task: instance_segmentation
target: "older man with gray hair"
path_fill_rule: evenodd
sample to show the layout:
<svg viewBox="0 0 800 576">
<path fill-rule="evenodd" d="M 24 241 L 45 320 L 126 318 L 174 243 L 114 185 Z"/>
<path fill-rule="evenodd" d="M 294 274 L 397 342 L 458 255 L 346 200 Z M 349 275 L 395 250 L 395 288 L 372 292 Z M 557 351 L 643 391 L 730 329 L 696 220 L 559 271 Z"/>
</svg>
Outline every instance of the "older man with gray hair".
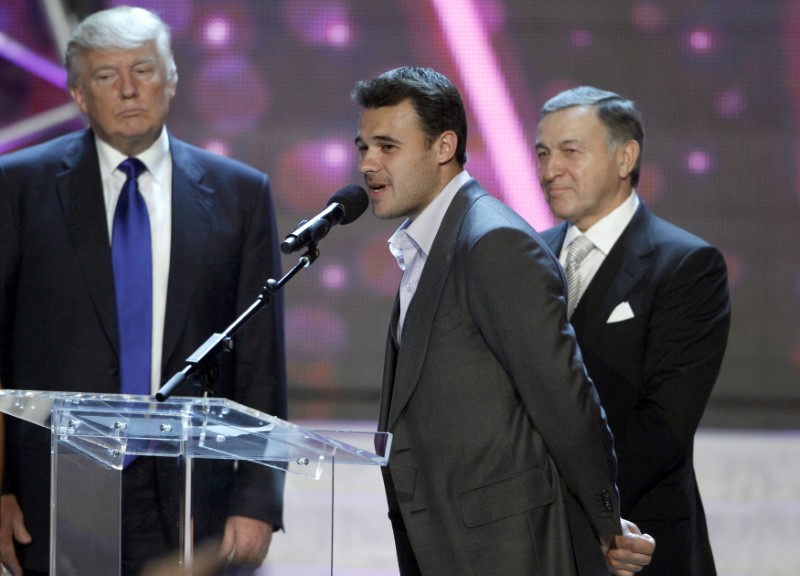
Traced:
<svg viewBox="0 0 800 576">
<path fill-rule="evenodd" d="M 659 549 L 645 573 L 651 576 L 712 576 L 716 573 L 702 503 L 693 468 L 693 438 L 717 377 L 726 347 L 730 318 L 726 265 L 721 252 L 701 239 L 653 215 L 637 194 L 644 137 L 643 123 L 635 103 L 615 93 L 585 86 L 558 93 L 542 107 L 537 136 L 540 184 L 554 215 L 566 222 L 541 234 L 567 270 L 569 316 L 587 368 L 608 416 L 619 466 L 617 480 L 622 515 L 656 538 Z"/>
<path fill-rule="evenodd" d="M 120 7 L 93 13 L 74 30 L 66 50 L 70 93 L 86 117 L 90 128 L 0 157 L 0 378 L 6 388 L 152 395 L 168 377 L 184 368 L 186 359 L 212 334 L 229 324 L 255 299 L 266 279 L 280 275 L 280 259 L 268 176 L 241 163 L 198 149 L 172 136 L 164 125 L 179 80 L 170 47 L 170 28 L 155 14 L 142 8 Z M 196 507 L 192 528 L 195 538 L 220 537 L 220 554 L 237 564 L 258 566 L 267 554 L 273 531 L 282 527 L 283 472 L 248 463 L 227 461 L 196 461 L 194 470 Z M 6 461 L 1 512 L 0 557 L 17 574 L 68 573 L 49 565 L 50 441 L 48 431 L 14 419 L 6 419 Z M 138 457 L 122 471 L 122 574 L 135 575 L 148 559 L 168 554 L 178 543 L 178 476 L 174 459 Z M 286 396 L 282 305 L 279 297 L 238 333 L 236 349 L 220 359 L 213 393 L 286 419 Z M 94 543 L 86 534 L 87 555 Z M 190 387 L 181 394 L 200 393 Z"/>
</svg>

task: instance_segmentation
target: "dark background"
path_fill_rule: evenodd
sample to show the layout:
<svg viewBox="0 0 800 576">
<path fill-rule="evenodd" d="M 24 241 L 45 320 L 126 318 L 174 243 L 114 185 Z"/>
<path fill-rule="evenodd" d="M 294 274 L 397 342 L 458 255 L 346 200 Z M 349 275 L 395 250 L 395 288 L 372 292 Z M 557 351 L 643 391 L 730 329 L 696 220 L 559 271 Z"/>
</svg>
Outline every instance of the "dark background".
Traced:
<svg viewBox="0 0 800 576">
<path fill-rule="evenodd" d="M 688 0 L 633 1 L 371 0 L 148 0 L 133 3 L 156 10 L 173 28 L 173 43 L 180 79 L 168 127 L 176 136 L 251 164 L 271 174 L 282 238 L 303 218 L 317 213 L 335 191 L 350 182 L 360 183 L 353 144 L 359 111 L 348 96 L 355 82 L 400 65 L 428 65 L 448 75 L 460 89 L 471 114 L 467 170 L 539 228 L 551 224 L 535 178 L 534 140 L 540 104 L 562 89 L 584 83 L 619 92 L 637 102 L 645 115 L 644 175 L 638 191 L 654 212 L 721 247 L 729 265 L 734 320 L 727 355 L 704 421 L 707 426 L 782 428 L 800 426 L 800 238 L 798 234 L 800 191 L 798 130 L 800 107 L 800 1 Z M 346 227 L 337 227 L 320 245 L 321 257 L 286 286 L 291 418 L 376 418 L 386 327 L 400 272 L 384 243 L 400 222 L 378 221 L 369 213 Z M 51 2 L 0 0 L 0 153 L 83 126 L 65 90 L 61 59 L 65 35 L 80 17 L 116 2 L 82 1 Z M 297 260 L 284 257 L 287 270 Z"/>
</svg>

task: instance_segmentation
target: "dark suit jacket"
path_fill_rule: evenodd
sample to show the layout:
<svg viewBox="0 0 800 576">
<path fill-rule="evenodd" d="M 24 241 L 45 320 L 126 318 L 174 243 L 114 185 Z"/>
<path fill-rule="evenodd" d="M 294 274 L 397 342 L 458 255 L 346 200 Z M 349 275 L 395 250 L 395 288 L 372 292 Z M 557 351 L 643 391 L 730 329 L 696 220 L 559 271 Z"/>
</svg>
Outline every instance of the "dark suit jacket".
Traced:
<svg viewBox="0 0 800 576">
<path fill-rule="evenodd" d="M 409 556 L 399 542 L 407 535 L 423 575 L 607 575 L 595 532 L 609 535 L 620 531 L 612 439 L 595 391 L 584 370 L 570 325 L 566 321 L 565 280 L 556 260 L 530 226 L 473 180 L 461 188 L 452 202 L 438 232 L 407 314 L 398 353 L 390 328 L 378 427 L 394 434 L 389 467 L 384 471 L 391 516 L 402 519 L 406 533 L 394 522 L 401 568 Z"/>
<path fill-rule="evenodd" d="M 106 393 L 119 393 L 118 338 L 110 244 L 95 141 L 91 131 L 71 134 L 0 158 L 0 378 L 5 388 Z M 164 335 L 162 374 L 165 380 L 186 366 L 186 358 L 213 333 L 223 330 L 255 299 L 266 280 L 279 274 L 280 265 L 272 200 L 266 175 L 240 163 L 208 153 L 170 137 L 173 164 L 171 253 Z M 234 352 L 222 355 L 217 394 L 285 419 L 286 405 L 282 304 L 278 298 L 238 333 Z M 197 537 L 220 531 L 226 514 L 245 515 L 281 525 L 283 475 L 259 465 L 241 465 L 236 475 L 231 462 L 197 461 L 194 477 L 202 479 L 196 493 L 205 503 L 193 526 Z M 49 435 L 47 431 L 8 417 L 8 449 L 5 488 L 16 493 L 34 539 L 21 558 L 31 569 L 46 570 L 49 539 Z M 165 507 L 177 509 L 174 463 L 159 457 L 166 486 L 162 489 Z M 176 395 L 195 395 L 197 388 L 184 385 Z"/>
<path fill-rule="evenodd" d="M 702 240 L 658 218 L 642 204 L 585 291 L 571 319 L 588 371 L 596 386 L 613 431 L 619 465 L 618 484 L 622 505 L 622 515 L 656 538 L 656 552 L 651 566 L 642 572 L 651 575 L 714 576 L 715 569 L 693 467 L 693 438 L 718 374 L 726 346 L 730 317 L 726 268 L 721 252 Z M 568 225 L 562 224 L 542 234 L 556 255 L 561 249 Z M 629 303 L 635 317 L 619 322 L 607 323 L 612 310 L 622 302 Z"/>
</svg>

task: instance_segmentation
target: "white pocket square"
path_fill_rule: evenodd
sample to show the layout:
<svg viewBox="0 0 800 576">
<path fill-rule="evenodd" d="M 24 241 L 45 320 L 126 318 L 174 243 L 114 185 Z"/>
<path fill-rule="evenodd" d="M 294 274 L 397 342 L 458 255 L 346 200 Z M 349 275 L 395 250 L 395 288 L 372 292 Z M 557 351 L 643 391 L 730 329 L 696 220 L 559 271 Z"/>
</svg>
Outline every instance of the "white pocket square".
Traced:
<svg viewBox="0 0 800 576">
<path fill-rule="evenodd" d="M 627 301 L 625 301 L 616 306 L 616 307 L 611 313 L 606 323 L 614 323 L 624 321 L 633 318 L 634 314 L 632 309 Z"/>
</svg>

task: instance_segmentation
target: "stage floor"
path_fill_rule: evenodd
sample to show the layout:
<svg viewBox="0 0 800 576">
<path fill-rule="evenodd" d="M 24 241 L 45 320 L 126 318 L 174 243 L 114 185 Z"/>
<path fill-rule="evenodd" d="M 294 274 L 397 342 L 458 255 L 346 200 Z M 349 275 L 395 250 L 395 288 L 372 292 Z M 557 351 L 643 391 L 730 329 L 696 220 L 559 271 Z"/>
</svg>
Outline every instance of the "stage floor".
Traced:
<svg viewBox="0 0 800 576">
<path fill-rule="evenodd" d="M 800 571 L 800 432 L 700 430 L 695 445 L 695 466 L 705 506 L 719 576 L 797 576 Z M 333 549 L 334 575 L 339 576 L 394 576 L 398 575 L 379 469 L 371 466 L 337 466 L 334 481 L 336 489 Z M 315 481 L 289 474 L 287 478 L 286 532 L 275 536 L 268 560 L 259 571 L 259 576 L 320 576 L 330 573 L 330 477 Z M 374 429 L 374 425 L 362 422 L 307 422 L 299 424 L 310 429 Z"/>
</svg>

